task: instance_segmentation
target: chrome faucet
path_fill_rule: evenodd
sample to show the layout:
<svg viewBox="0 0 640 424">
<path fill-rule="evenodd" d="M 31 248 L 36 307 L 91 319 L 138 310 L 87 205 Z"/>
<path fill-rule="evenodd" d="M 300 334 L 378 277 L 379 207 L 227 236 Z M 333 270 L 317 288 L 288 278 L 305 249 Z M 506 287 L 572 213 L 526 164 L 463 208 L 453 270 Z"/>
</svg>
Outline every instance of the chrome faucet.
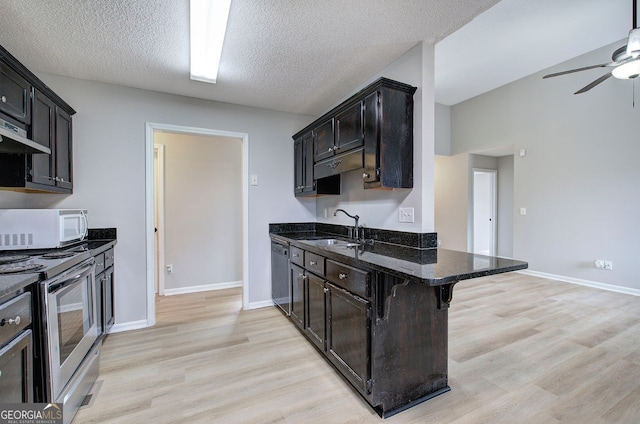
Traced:
<svg viewBox="0 0 640 424">
<path fill-rule="evenodd" d="M 354 233 L 354 238 L 359 241 L 359 216 L 357 215 L 352 215 L 347 212 L 343 209 L 336 209 L 334 212 L 333 216 L 337 216 L 337 212 L 342 212 L 349 217 L 355 220 Z"/>
</svg>

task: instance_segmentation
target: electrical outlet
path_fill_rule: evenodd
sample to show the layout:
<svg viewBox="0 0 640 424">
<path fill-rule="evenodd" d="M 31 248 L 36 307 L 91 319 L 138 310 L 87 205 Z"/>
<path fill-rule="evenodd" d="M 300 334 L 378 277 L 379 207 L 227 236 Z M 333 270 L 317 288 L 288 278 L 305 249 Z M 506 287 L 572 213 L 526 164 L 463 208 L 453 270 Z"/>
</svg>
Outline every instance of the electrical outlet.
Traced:
<svg viewBox="0 0 640 424">
<path fill-rule="evenodd" d="M 526 212 L 526 208 L 520 208 L 520 215 L 524 215 L 522 216 L 526 215 L 527 211 Z"/>
<path fill-rule="evenodd" d="M 168 274 L 172 274 L 173 272 L 173 265 L 171 264 L 167 265 L 166 266 L 166 271 Z"/>
<path fill-rule="evenodd" d="M 413 223 L 414 221 L 414 208 L 410 207 L 412 208 L 399 208 L 399 222 Z"/>
<path fill-rule="evenodd" d="M 604 269 L 604 260 L 602 260 L 598 259 L 594 261 L 594 263 L 595 267 L 599 269 Z"/>
<path fill-rule="evenodd" d="M 607 270 L 613 270 L 613 264 L 611 260 L 604 260 L 604 269 Z"/>
<path fill-rule="evenodd" d="M 258 186 L 258 175 L 254 174 L 253 173 L 250 177 L 250 185 L 253 186 Z"/>
<path fill-rule="evenodd" d="M 323 217 L 326 218 L 328 217 L 328 208 L 324 208 L 323 211 Z"/>
</svg>

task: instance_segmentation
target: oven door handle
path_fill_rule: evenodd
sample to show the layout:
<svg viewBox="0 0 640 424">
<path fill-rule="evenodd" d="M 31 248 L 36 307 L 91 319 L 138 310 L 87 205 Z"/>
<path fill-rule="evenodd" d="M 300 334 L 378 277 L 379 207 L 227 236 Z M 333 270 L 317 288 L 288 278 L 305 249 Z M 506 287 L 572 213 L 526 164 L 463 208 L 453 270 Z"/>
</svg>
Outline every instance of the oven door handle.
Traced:
<svg viewBox="0 0 640 424">
<path fill-rule="evenodd" d="M 95 265 L 95 261 L 92 259 L 90 263 L 77 268 L 69 272 L 70 278 L 66 278 L 62 281 L 49 285 L 48 290 L 48 294 L 53 294 L 74 283 L 83 279 L 94 272 Z"/>
</svg>

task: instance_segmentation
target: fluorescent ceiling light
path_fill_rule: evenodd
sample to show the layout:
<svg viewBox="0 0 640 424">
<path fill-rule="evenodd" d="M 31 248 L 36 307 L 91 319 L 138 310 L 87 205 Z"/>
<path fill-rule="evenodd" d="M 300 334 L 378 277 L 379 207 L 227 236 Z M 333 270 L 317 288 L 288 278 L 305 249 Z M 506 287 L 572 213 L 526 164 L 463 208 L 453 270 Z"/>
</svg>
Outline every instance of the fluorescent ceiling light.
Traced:
<svg viewBox="0 0 640 424">
<path fill-rule="evenodd" d="M 227 24 L 231 0 L 190 0 L 190 62 L 191 67 L 190 74 L 190 79 L 211 83 L 216 83 L 225 33 Z"/>
</svg>

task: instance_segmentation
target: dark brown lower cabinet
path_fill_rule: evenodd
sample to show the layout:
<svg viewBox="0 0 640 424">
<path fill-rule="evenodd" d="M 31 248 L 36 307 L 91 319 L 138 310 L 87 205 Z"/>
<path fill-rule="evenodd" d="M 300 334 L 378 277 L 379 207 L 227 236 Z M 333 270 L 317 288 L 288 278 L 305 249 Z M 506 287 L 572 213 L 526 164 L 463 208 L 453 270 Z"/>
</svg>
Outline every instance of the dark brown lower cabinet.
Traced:
<svg viewBox="0 0 640 424">
<path fill-rule="evenodd" d="M 305 258 L 305 268 L 290 263 L 292 290 L 291 319 L 306 337 L 381 417 L 388 417 L 450 390 L 448 383 L 447 359 L 448 329 L 447 299 L 455 282 L 440 286 L 431 286 L 369 269 L 361 269 L 323 257 L 318 252 L 304 251 L 299 247 L 292 246 Z"/>
<path fill-rule="evenodd" d="M 306 278 L 304 269 L 291 263 L 290 268 L 291 277 L 290 280 L 292 285 L 291 290 L 291 307 L 290 316 L 297 326 L 304 330 L 305 327 L 305 303 L 304 299 L 305 289 L 305 280 Z"/>
<path fill-rule="evenodd" d="M 327 306 L 326 310 L 327 324 L 327 353 L 330 360 L 357 389 L 365 394 L 371 393 L 371 382 L 370 378 L 371 370 L 370 338 L 371 328 L 371 303 L 327 282 Z"/>
<path fill-rule="evenodd" d="M 318 348 L 324 352 L 326 348 L 325 317 L 325 291 L 329 291 L 325 286 L 325 280 L 309 272 L 307 279 L 307 317 L 306 332 L 310 339 Z"/>
</svg>

